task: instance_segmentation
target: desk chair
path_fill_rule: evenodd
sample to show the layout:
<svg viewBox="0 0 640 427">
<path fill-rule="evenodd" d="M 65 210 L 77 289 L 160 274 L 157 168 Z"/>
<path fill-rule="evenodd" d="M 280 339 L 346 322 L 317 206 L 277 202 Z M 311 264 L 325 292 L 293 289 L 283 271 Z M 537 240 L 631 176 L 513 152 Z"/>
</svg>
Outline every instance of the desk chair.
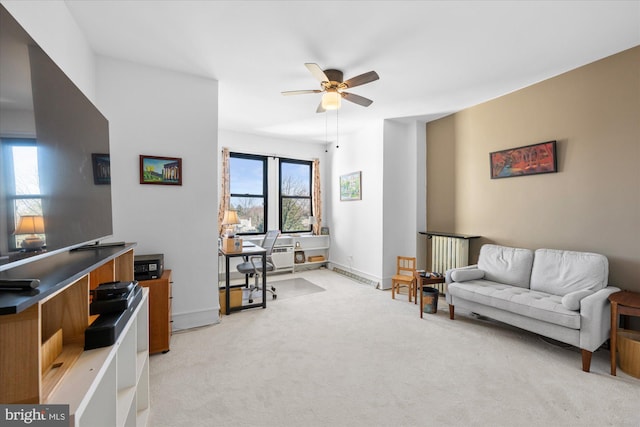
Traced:
<svg viewBox="0 0 640 427">
<path fill-rule="evenodd" d="M 237 266 L 237 270 L 241 273 L 245 275 L 245 283 L 248 287 L 248 278 L 253 275 L 255 279 L 255 284 L 249 287 L 249 303 L 253 303 L 253 292 L 262 291 L 259 278 L 261 273 L 266 275 L 266 271 L 273 271 L 275 268 L 271 259 L 271 255 L 277 238 L 280 234 L 280 230 L 273 230 L 267 232 L 260 246 L 266 250 L 266 265 L 263 269 L 262 262 L 262 256 L 245 257 L 244 262 Z M 267 291 L 271 293 L 273 299 L 277 299 L 276 288 L 272 286 Z"/>
<path fill-rule="evenodd" d="M 399 291 L 400 287 L 407 286 L 409 291 L 408 298 L 410 303 L 416 291 L 416 280 L 414 274 L 416 270 L 416 257 L 411 257 L 397 256 L 397 272 L 392 278 L 392 298 L 395 299 L 395 293 Z"/>
</svg>

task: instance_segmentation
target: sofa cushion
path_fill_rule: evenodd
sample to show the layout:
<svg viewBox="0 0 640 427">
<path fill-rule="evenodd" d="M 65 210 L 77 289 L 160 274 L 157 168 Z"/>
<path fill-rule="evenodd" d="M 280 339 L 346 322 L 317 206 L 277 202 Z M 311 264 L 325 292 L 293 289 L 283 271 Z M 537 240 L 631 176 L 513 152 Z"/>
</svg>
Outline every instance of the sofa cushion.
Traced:
<svg viewBox="0 0 640 427">
<path fill-rule="evenodd" d="M 481 249 L 478 262 L 478 268 L 486 273 L 484 278 L 490 281 L 516 286 L 524 288 L 529 288 L 530 278 L 534 255 L 532 251 L 527 249 L 513 248 L 498 245 L 484 244 Z"/>
<path fill-rule="evenodd" d="M 531 289 L 556 295 L 563 296 L 569 293 L 580 290 L 588 290 L 597 291 L 607 286 L 608 280 L 608 261 L 606 257 L 600 254 L 547 249 L 536 249 L 531 276 Z"/>
<path fill-rule="evenodd" d="M 569 309 L 575 311 L 580 309 L 581 304 L 581 300 L 587 296 L 588 296 L 594 293 L 590 290 L 579 290 L 567 294 L 562 297 L 561 301 L 564 306 Z"/>
<path fill-rule="evenodd" d="M 477 269 L 461 269 L 459 270 L 455 270 L 451 272 L 451 279 L 456 282 L 460 282 L 479 279 L 483 278 L 485 273 L 481 270 Z"/>
<path fill-rule="evenodd" d="M 471 281 L 448 284 L 447 292 L 453 297 L 454 306 L 456 297 L 493 307 L 524 316 L 574 329 L 580 329 L 580 313 L 564 307 L 559 296 L 485 280 L 475 280 Z"/>
</svg>

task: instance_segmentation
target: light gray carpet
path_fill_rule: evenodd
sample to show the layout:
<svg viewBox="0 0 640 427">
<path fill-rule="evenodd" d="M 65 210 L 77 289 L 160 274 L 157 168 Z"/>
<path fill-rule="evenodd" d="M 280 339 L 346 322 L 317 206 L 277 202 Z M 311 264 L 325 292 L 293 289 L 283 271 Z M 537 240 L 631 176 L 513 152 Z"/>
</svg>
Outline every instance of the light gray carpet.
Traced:
<svg viewBox="0 0 640 427">
<path fill-rule="evenodd" d="M 594 352 L 591 373 L 582 373 L 580 351 L 550 343 L 533 334 L 460 312 L 454 321 L 449 320 L 446 303 L 440 303 L 438 312 L 420 318 L 417 306 L 401 298 L 392 301 L 390 292 L 377 290 L 327 270 L 316 270 L 294 274 L 327 290 L 268 304 L 267 309 L 252 309 L 222 317 L 220 324 L 173 335 L 170 352 L 150 358 L 151 426 L 259 426 L 263 427 L 384 426 L 640 426 L 640 381 L 621 372 L 615 377 L 609 376 L 609 351 L 601 350 Z"/>
<path fill-rule="evenodd" d="M 271 286 L 276 288 L 277 299 L 273 300 L 270 293 L 267 294 L 267 306 L 273 302 L 275 302 L 286 299 L 308 295 L 318 292 L 324 291 L 326 289 L 314 284 L 303 278 L 297 277 L 290 279 L 272 280 L 270 277 L 267 284 L 269 290 Z M 262 292 L 256 292 L 253 294 L 255 302 L 261 301 L 262 296 Z"/>
</svg>

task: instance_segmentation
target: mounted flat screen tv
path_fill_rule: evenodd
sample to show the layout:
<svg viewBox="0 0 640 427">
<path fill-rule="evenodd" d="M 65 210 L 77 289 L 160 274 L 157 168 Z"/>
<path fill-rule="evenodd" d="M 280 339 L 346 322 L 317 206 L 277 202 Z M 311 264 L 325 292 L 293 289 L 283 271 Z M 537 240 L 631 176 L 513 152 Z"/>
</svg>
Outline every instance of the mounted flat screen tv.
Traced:
<svg viewBox="0 0 640 427">
<path fill-rule="evenodd" d="M 108 121 L 92 103 L 25 31 L 4 7 L 0 5 L 0 271 L 56 253 L 98 241 L 112 234 L 112 213 L 109 159 L 109 134 Z"/>
</svg>

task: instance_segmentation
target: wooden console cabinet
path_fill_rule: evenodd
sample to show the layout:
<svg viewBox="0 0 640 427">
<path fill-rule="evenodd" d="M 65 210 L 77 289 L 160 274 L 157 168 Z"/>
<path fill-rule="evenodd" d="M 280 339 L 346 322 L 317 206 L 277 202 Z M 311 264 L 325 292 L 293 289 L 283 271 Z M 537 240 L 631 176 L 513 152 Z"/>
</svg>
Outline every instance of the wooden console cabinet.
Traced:
<svg viewBox="0 0 640 427">
<path fill-rule="evenodd" d="M 148 291 L 143 289 L 143 297 L 113 346 L 84 351 L 84 332 L 94 319 L 89 313 L 89 290 L 103 282 L 133 280 L 133 245 L 60 253 L 37 261 L 0 272 L 0 279 L 40 278 L 40 287 L 34 292 L 0 292 L 0 404 L 69 404 L 71 426 L 125 426 L 146 425 L 149 411 L 149 370 Z"/>
<path fill-rule="evenodd" d="M 159 279 L 143 280 L 139 281 L 140 285 L 149 289 L 149 354 L 161 353 L 167 353 L 170 349 L 171 327 L 171 299 L 172 291 L 171 270 L 165 270 Z"/>
</svg>

